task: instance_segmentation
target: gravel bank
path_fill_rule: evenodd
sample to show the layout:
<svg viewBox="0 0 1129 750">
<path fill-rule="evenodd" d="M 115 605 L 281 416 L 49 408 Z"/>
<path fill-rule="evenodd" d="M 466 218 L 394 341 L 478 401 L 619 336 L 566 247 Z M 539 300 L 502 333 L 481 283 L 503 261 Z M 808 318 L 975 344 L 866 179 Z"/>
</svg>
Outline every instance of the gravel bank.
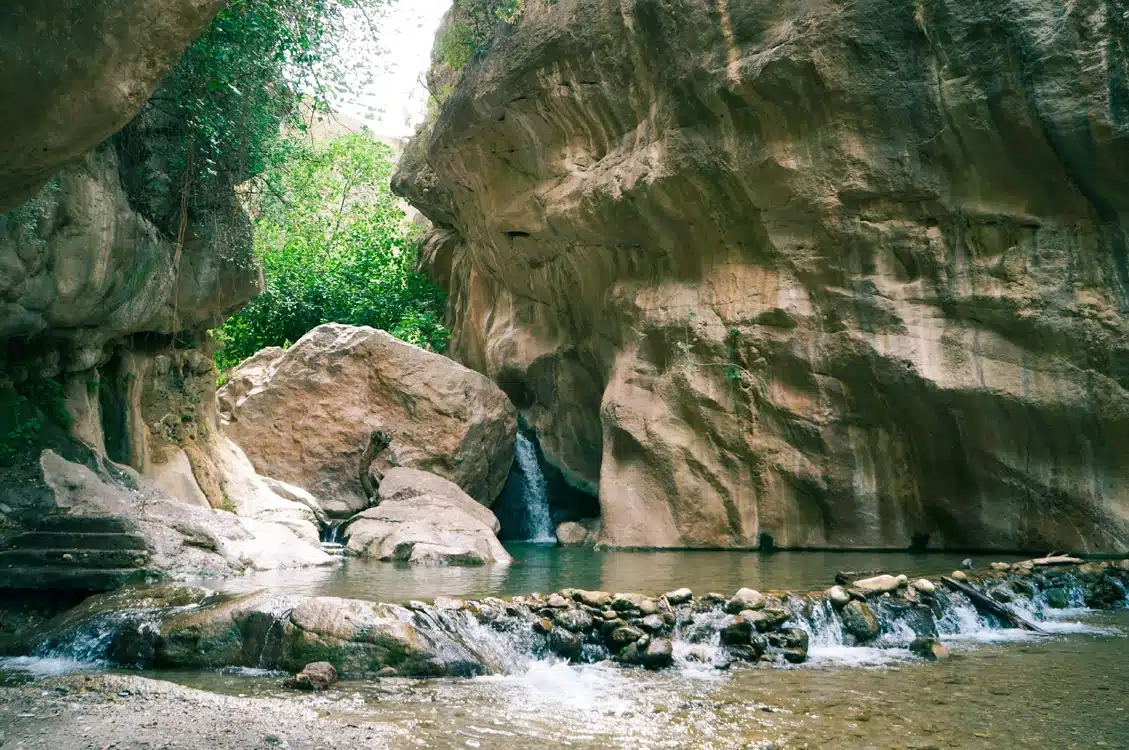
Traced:
<svg viewBox="0 0 1129 750">
<path fill-rule="evenodd" d="M 0 687 L 0 748 L 28 750 L 312 750 L 387 748 L 397 731 L 379 724 L 347 725 L 319 717 L 317 713 L 295 701 L 229 697 L 144 678 L 129 676 L 73 676 L 40 681 L 20 687 Z"/>
</svg>

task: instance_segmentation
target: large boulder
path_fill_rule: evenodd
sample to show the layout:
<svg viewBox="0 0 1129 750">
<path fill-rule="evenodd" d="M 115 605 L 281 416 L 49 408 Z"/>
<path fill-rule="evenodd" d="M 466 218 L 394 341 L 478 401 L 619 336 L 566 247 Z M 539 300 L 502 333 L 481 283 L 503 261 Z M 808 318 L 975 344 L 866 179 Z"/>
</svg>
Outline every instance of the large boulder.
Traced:
<svg viewBox="0 0 1129 750">
<path fill-rule="evenodd" d="M 430 128 L 410 144 L 392 185 L 435 223 L 422 255 L 427 272 L 448 291 L 452 357 L 497 380 L 536 432 L 545 457 L 576 485 L 598 489 L 603 517 L 601 544 L 612 546 L 856 547 L 1129 550 L 1129 402 L 1129 90 L 1125 84 L 1129 32 L 1124 3 L 1099 0 L 1058 3 L 1005 0 L 698 2 L 560 0 L 534 3 L 465 70 Z"/>
<path fill-rule="evenodd" d="M 212 668 L 239 666 L 296 671 L 313 662 L 328 662 L 335 671 L 359 677 L 389 667 L 406 676 L 468 676 L 501 670 L 497 658 L 451 628 L 444 628 L 437 618 L 396 605 L 329 597 L 290 596 L 261 592 L 242 595 L 217 594 L 200 587 L 131 588 L 96 596 L 46 624 L 30 646 L 42 650 L 73 642 L 84 633 L 97 632 L 108 650 L 98 656 L 119 664 L 147 667 Z"/>
<path fill-rule="evenodd" d="M 481 564 L 511 561 L 510 557 L 497 539 L 498 521 L 490 510 L 476 502 L 452 482 L 428 473 L 406 468 L 393 468 L 385 477 L 379 489 L 380 504 L 355 516 L 344 529 L 348 550 L 355 555 L 383 560 L 427 564 Z"/>
<path fill-rule="evenodd" d="M 477 501 L 490 506 L 502 490 L 513 459 L 517 414 L 504 393 L 488 379 L 440 355 L 431 353 L 376 329 L 331 323 L 316 327 L 287 350 L 269 349 L 235 369 L 219 394 L 221 414 L 226 420 L 225 430 L 246 452 L 257 471 L 345 505 L 334 512 L 359 511 L 368 504 L 358 479 L 358 463 L 373 430 L 382 429 L 393 436 L 390 451 L 399 465 L 431 472 L 455 482 Z"/>
</svg>

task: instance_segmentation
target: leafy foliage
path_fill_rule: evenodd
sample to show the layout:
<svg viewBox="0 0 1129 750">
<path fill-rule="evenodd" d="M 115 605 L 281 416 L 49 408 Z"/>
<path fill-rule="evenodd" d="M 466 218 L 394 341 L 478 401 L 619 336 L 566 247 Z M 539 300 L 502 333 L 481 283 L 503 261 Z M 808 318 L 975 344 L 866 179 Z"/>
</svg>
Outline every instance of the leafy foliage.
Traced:
<svg viewBox="0 0 1129 750">
<path fill-rule="evenodd" d="M 279 125 L 285 122 L 300 128 L 301 102 L 312 103 L 316 110 L 325 111 L 328 101 L 346 94 L 365 81 L 364 70 L 373 62 L 363 56 L 339 54 L 344 41 L 356 41 L 357 34 L 375 41 L 375 20 L 389 0 L 231 0 L 182 58 L 149 104 L 168 115 L 169 126 L 179 130 L 176 151 L 168 157 L 174 192 L 187 195 L 213 191 L 217 182 L 223 187 L 239 184 L 266 171 L 286 156 Z M 369 48 L 373 45 L 353 44 L 349 48 Z"/>
<path fill-rule="evenodd" d="M 217 338 L 225 347 L 216 357 L 221 372 L 266 346 L 287 346 L 318 325 L 331 321 L 381 328 L 406 341 L 441 351 L 449 337 L 440 322 L 445 302 L 444 294 L 414 269 L 418 238 L 388 187 L 391 168 L 390 148 L 365 132 L 343 136 L 321 146 L 292 141 L 287 162 L 264 175 L 272 189 L 256 199 L 255 246 L 264 266 L 265 292 L 217 330 Z"/>
<path fill-rule="evenodd" d="M 511 25 L 516 23 L 524 11 L 525 0 L 455 0 L 450 20 L 443 29 L 436 45 L 437 60 L 443 65 L 455 70 L 462 70 L 474 56 L 482 54 L 500 22 Z"/>
<path fill-rule="evenodd" d="M 68 431 L 73 421 L 65 408 L 62 387 L 58 381 L 53 379 L 32 379 L 18 386 L 10 385 L 0 386 L 0 466 L 9 464 L 20 455 L 40 443 L 42 433 L 54 426 Z"/>
</svg>

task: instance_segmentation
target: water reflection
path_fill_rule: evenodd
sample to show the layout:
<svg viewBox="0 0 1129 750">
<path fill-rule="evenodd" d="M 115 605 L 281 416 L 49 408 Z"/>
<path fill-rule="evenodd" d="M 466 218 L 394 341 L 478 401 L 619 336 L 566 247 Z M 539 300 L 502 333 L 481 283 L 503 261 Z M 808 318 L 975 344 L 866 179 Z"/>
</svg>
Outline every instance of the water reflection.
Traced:
<svg viewBox="0 0 1129 750">
<path fill-rule="evenodd" d="M 919 575 L 951 572 L 964 556 L 959 554 L 875 552 L 822 552 L 816 551 L 767 553 L 728 551 L 609 551 L 524 544 L 506 545 L 515 559 L 512 564 L 475 567 L 439 567 L 400 565 L 352 559 L 333 569 L 278 570 L 251 574 L 238 578 L 201 582 L 209 587 L 230 591 L 245 591 L 266 588 L 281 592 L 399 602 L 415 599 L 429 602 L 438 596 L 474 597 L 515 595 L 558 590 L 567 587 L 659 594 L 685 585 L 699 593 L 711 591 L 730 593 L 743 585 L 763 590 L 786 589 L 796 591 L 819 590 L 831 585 L 836 570 L 876 570 Z M 999 558 L 1006 561 L 1019 558 L 1004 556 L 974 558 L 977 566 Z"/>
</svg>

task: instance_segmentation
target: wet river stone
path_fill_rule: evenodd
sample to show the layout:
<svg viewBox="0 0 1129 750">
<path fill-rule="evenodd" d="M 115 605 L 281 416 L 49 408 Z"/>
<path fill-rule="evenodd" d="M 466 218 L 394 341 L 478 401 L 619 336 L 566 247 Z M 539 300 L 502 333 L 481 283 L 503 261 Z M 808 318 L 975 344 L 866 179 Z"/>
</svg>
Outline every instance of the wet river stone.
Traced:
<svg viewBox="0 0 1129 750">
<path fill-rule="evenodd" d="M 604 608 L 610 605 L 612 601 L 612 596 L 608 592 L 600 591 L 574 590 L 573 595 L 574 600 L 579 602 L 584 605 L 595 608 Z"/>
<path fill-rule="evenodd" d="M 642 661 L 643 665 L 650 669 L 661 669 L 670 666 L 673 662 L 673 643 L 670 639 L 662 638 L 653 638 L 644 651 L 642 655 Z"/>
<path fill-rule="evenodd" d="M 554 619 L 555 624 L 570 631 L 578 633 L 585 632 L 593 628 L 595 619 L 591 614 L 586 611 L 578 609 L 571 609 L 558 613 Z"/>
<path fill-rule="evenodd" d="M 624 625 L 614 629 L 609 636 L 609 642 L 614 649 L 619 649 L 637 641 L 646 635 L 642 630 L 628 625 Z"/>
<path fill-rule="evenodd" d="M 687 588 L 681 588 L 664 594 L 663 597 L 668 603 L 675 606 L 689 602 L 693 597 L 692 589 Z"/>
<path fill-rule="evenodd" d="M 880 631 L 879 623 L 870 607 L 866 603 L 853 600 L 844 607 L 841 614 L 844 629 L 862 642 L 870 641 L 877 637 Z"/>
<path fill-rule="evenodd" d="M 583 643 L 581 637 L 577 634 L 563 628 L 554 628 L 550 634 L 550 646 L 555 653 L 564 658 L 571 659 L 576 659 L 580 657 L 582 650 Z"/>
<path fill-rule="evenodd" d="M 933 636 L 923 636 L 915 639 L 909 646 L 909 650 L 916 655 L 927 660 L 934 661 L 948 658 L 949 652 L 947 648 L 941 644 L 939 640 Z"/>
<path fill-rule="evenodd" d="M 316 662 L 307 665 L 293 679 L 286 682 L 287 687 L 302 690 L 326 690 L 338 680 L 338 674 L 333 665 L 327 662 Z"/>
<path fill-rule="evenodd" d="M 755 630 L 754 624 L 744 617 L 736 615 L 728 617 L 724 622 L 720 634 L 721 643 L 730 646 L 748 645 Z"/>
<path fill-rule="evenodd" d="M 736 614 L 744 610 L 756 610 L 764 608 L 766 605 L 765 597 L 759 592 L 755 590 L 747 588 L 741 588 L 735 594 L 727 603 L 726 610 L 732 614 Z"/>
</svg>

